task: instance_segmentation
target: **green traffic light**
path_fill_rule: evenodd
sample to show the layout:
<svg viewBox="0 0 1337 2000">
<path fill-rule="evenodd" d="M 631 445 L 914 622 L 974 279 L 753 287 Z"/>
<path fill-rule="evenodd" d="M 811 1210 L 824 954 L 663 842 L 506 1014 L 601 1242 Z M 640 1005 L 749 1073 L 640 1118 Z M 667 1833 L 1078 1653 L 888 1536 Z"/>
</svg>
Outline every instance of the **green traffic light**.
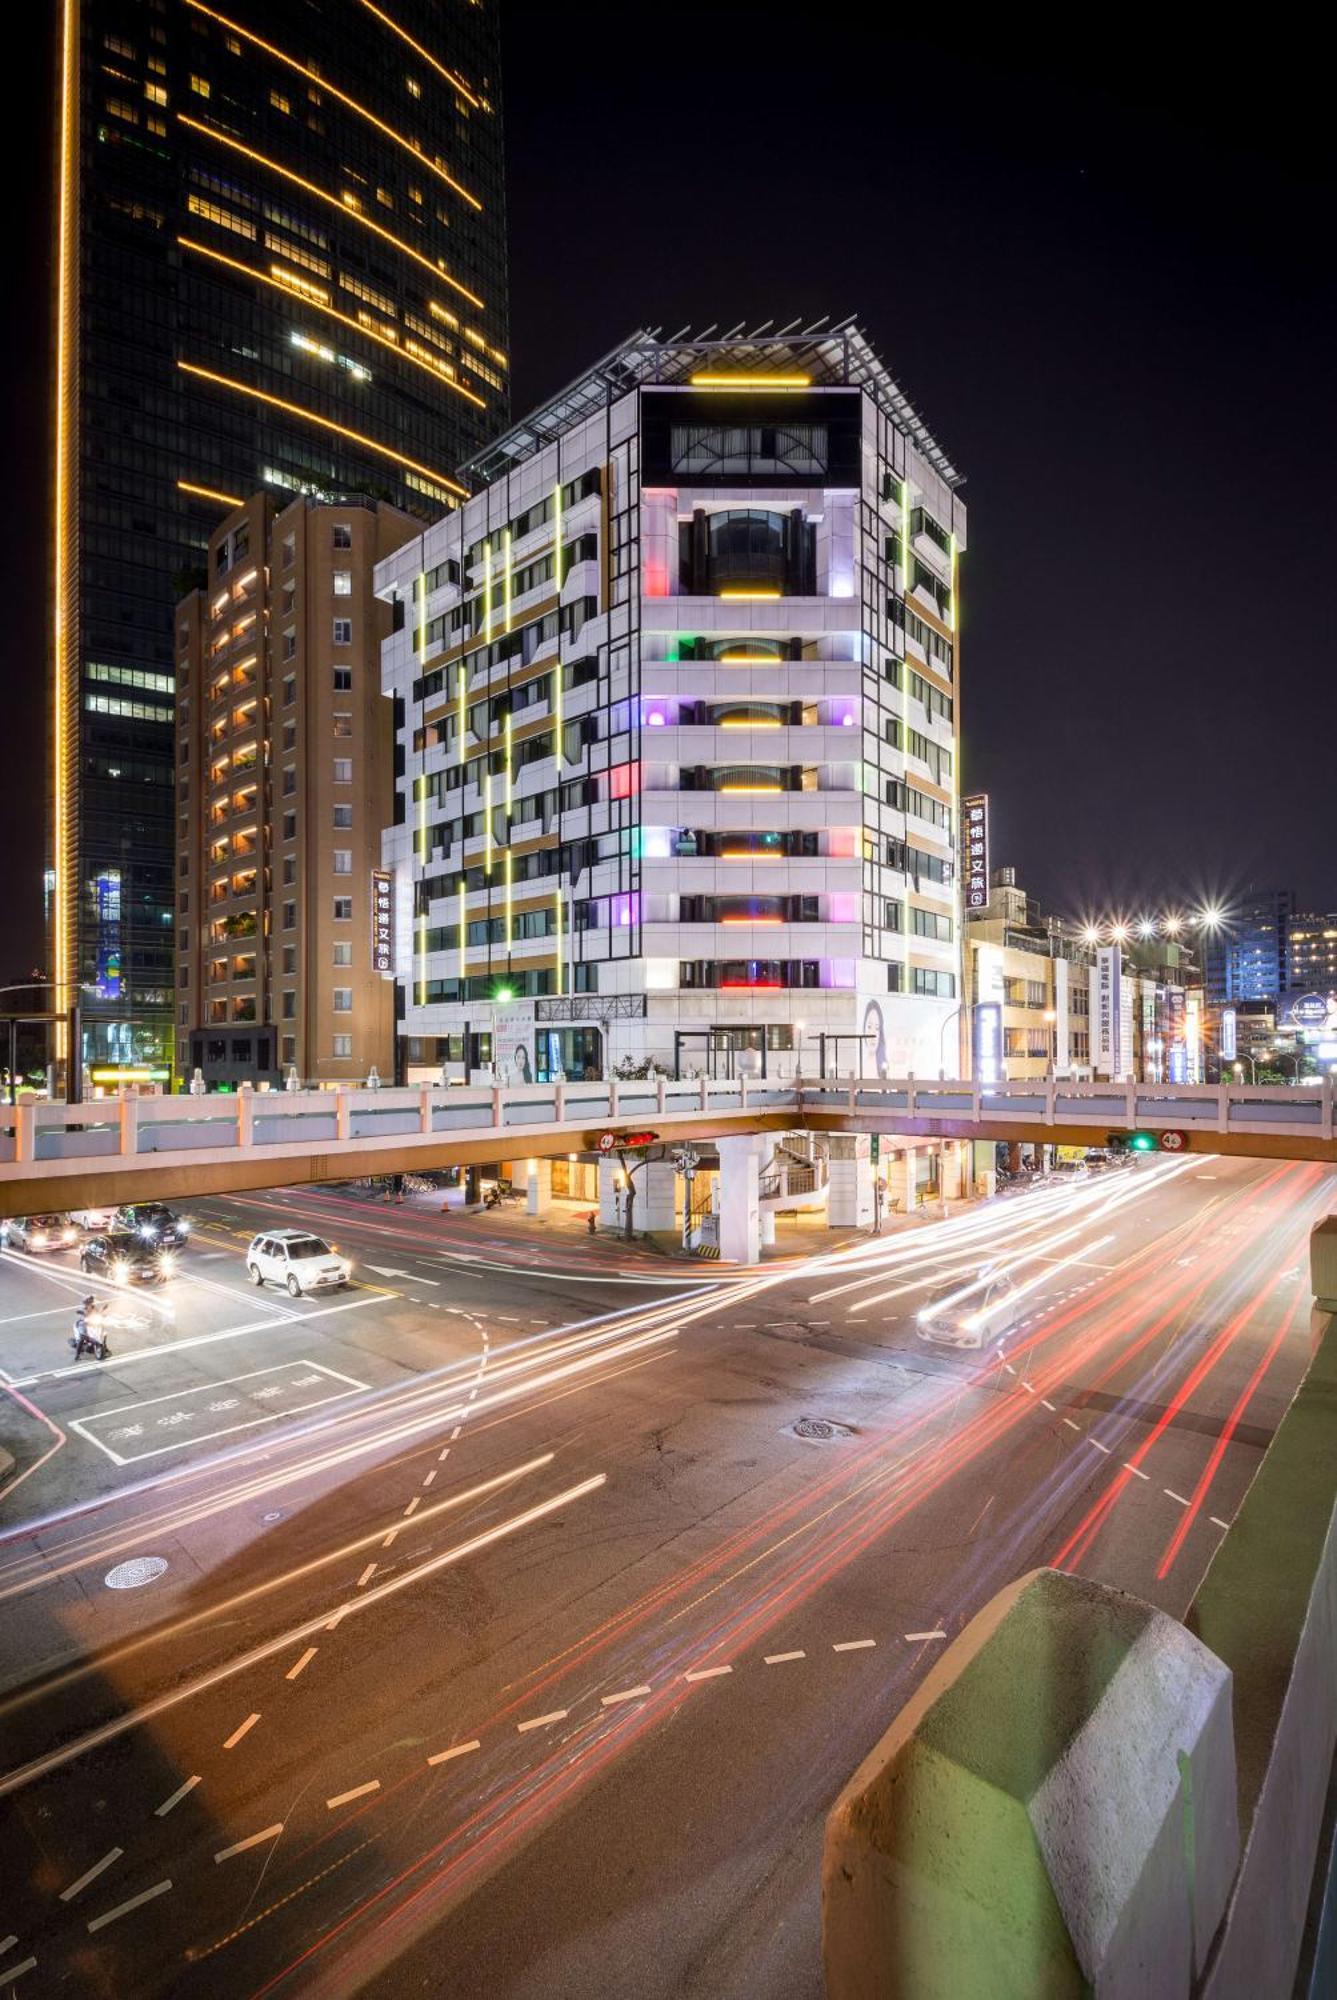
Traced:
<svg viewBox="0 0 1337 2000">
<path fill-rule="evenodd" d="M 1136 1152 L 1145 1153 L 1154 1151 L 1158 1149 L 1158 1140 L 1155 1134 L 1150 1132 L 1141 1131 L 1131 1134 L 1128 1140 L 1129 1149 Z"/>
</svg>

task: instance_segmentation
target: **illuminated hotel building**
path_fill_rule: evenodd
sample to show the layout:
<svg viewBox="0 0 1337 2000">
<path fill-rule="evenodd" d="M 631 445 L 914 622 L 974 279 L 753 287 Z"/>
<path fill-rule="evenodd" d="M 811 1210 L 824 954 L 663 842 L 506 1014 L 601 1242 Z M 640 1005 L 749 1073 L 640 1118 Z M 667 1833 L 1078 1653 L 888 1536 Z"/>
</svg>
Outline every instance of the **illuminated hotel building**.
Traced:
<svg viewBox="0 0 1337 2000">
<path fill-rule="evenodd" d="M 415 531 L 411 517 L 374 500 L 332 505 L 302 498 L 285 505 L 263 491 L 227 515 L 209 540 L 207 589 L 193 592 L 177 606 L 176 1067 L 180 1077 L 199 1070 L 206 1085 L 277 1082 L 291 1070 L 307 1083 L 361 1082 L 374 1066 L 385 1076 L 393 1060 L 393 997 L 389 978 L 378 969 L 376 910 L 381 832 L 393 800 L 393 754 L 379 671 L 379 650 L 391 616 L 372 590 L 375 565 Z"/>
<path fill-rule="evenodd" d="M 634 337 L 465 467 L 477 494 L 379 566 L 377 584 L 396 620 L 382 657 L 402 767 L 384 855 L 397 880 L 396 956 L 409 1075 L 495 1063 L 506 1078 L 582 1073 L 649 1056 L 667 1069 L 766 1068 L 770 1075 L 858 1066 L 895 1073 L 957 1071 L 961 1022 L 959 894 L 955 866 L 958 701 L 957 570 L 967 531 L 955 470 L 857 329 L 707 340 Z"/>
<path fill-rule="evenodd" d="M 103 1068 L 131 1061 L 164 1071 L 173 1058 L 173 604 L 204 572 L 208 539 L 222 516 L 262 488 L 277 500 L 371 498 L 435 519 L 459 492 L 449 470 L 506 422 L 506 286 L 496 4 L 457 0 L 268 0 L 64 0 L 60 57 L 51 861 L 53 977 L 82 1003 L 85 1061 Z"/>
</svg>

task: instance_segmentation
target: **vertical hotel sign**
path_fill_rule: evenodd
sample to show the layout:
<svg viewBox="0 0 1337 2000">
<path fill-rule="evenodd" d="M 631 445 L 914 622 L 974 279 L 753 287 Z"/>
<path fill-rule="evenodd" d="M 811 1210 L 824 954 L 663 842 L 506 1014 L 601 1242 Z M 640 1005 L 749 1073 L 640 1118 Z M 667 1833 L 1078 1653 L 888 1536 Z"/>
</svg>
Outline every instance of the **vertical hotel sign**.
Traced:
<svg viewBox="0 0 1337 2000">
<path fill-rule="evenodd" d="M 390 974 L 393 970 L 394 924 L 393 917 L 393 884 L 391 872 L 383 870 L 373 870 L 371 878 L 372 969 L 377 973 Z"/>
<path fill-rule="evenodd" d="M 988 795 L 980 793 L 964 797 L 961 804 L 962 871 L 964 887 L 964 905 L 967 910 L 981 910 L 987 905 L 989 893 L 989 856 Z"/>
<path fill-rule="evenodd" d="M 1095 970 L 1096 1008 L 1094 1067 L 1108 1079 L 1119 1080 L 1122 1072 L 1121 1027 L 1121 953 L 1118 945 L 1097 949 Z"/>
</svg>

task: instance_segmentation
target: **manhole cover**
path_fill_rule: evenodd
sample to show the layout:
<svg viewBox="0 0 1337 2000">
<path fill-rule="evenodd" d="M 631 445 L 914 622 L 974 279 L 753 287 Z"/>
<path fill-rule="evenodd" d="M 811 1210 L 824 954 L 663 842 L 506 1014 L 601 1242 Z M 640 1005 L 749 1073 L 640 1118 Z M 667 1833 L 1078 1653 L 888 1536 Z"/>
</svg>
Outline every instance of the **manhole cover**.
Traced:
<svg viewBox="0 0 1337 2000">
<path fill-rule="evenodd" d="M 830 1442 L 849 1438 L 856 1434 L 850 1427 L 833 1420 L 805 1416 L 797 1420 L 789 1429 L 790 1434 L 802 1440 L 816 1442 Z"/>
<path fill-rule="evenodd" d="M 108 1572 L 104 1580 L 107 1586 L 114 1589 L 131 1589 L 146 1585 L 154 1581 L 165 1572 L 168 1566 L 166 1560 L 159 1557 L 142 1557 L 132 1559 L 118 1565 Z"/>
<path fill-rule="evenodd" d="M 283 1518 L 283 1510 L 271 1510 L 262 1514 L 261 1519 L 263 1524 L 271 1524 L 276 1522 Z"/>
</svg>

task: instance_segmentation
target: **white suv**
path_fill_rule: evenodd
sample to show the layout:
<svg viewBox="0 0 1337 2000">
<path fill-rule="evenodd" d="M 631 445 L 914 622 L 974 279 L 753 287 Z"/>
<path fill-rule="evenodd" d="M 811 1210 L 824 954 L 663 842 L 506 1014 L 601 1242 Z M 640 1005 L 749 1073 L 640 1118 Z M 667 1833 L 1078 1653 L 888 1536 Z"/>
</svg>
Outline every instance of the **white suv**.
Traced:
<svg viewBox="0 0 1337 2000">
<path fill-rule="evenodd" d="M 254 1236 L 247 1251 L 247 1271 L 253 1283 L 261 1285 L 268 1280 L 284 1286 L 293 1297 L 348 1284 L 352 1267 L 350 1261 L 336 1254 L 322 1239 L 307 1231 L 287 1229 Z"/>
</svg>

